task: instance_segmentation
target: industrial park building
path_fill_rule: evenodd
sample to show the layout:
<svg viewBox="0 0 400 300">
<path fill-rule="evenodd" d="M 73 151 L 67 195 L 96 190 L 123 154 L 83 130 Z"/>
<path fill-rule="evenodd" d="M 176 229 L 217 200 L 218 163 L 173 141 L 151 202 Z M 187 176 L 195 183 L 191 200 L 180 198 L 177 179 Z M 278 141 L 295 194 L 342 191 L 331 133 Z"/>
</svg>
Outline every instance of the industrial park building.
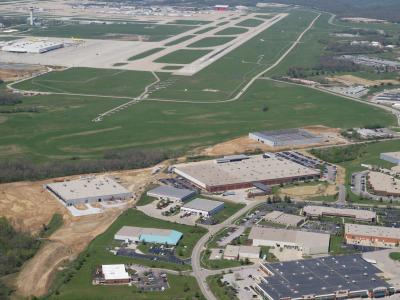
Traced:
<svg viewBox="0 0 400 300">
<path fill-rule="evenodd" d="M 254 183 L 261 183 L 267 185 L 274 185 L 284 183 L 319 179 L 320 175 L 320 170 L 307 167 L 284 157 L 276 157 L 272 155 L 262 155 L 225 157 L 221 159 L 180 164 L 174 166 L 173 171 L 177 174 L 185 178 L 197 186 L 210 192 L 221 192 L 229 190 L 249 188 L 254 186 Z"/>
<path fill-rule="evenodd" d="M 248 259 L 253 262 L 257 262 L 259 260 L 261 248 L 259 247 L 254 246 L 234 245 L 227 245 L 224 251 L 224 253 L 223 258 L 229 260 L 237 260 Z"/>
<path fill-rule="evenodd" d="M 127 226 L 123 226 L 114 236 L 115 240 L 123 241 L 127 243 L 131 243 L 144 242 L 160 244 L 177 245 L 183 235 L 182 233 L 177 231 L 168 229 L 146 228 Z"/>
<path fill-rule="evenodd" d="M 345 224 L 345 239 L 347 244 L 368 246 L 385 248 L 389 248 L 398 247 L 400 243 L 400 228 L 396 228 L 379 226 L 374 226 L 355 224 Z"/>
<path fill-rule="evenodd" d="M 82 178 L 77 180 L 49 183 L 44 187 L 69 206 L 79 204 L 107 201 L 120 200 L 125 200 L 132 197 L 132 193 L 112 179 L 108 177 L 96 177 L 92 177 Z"/>
<path fill-rule="evenodd" d="M 255 226 L 251 230 L 249 236 L 253 246 L 264 246 L 280 248 L 296 249 L 302 252 L 303 255 L 324 254 L 329 252 L 330 234 L 318 233 L 283 229 L 271 228 Z"/>
<path fill-rule="evenodd" d="M 400 165 L 400 152 L 389 152 L 385 153 L 381 153 L 380 155 L 380 158 L 387 161 L 397 165 Z"/>
<path fill-rule="evenodd" d="M 180 189 L 170 186 L 159 186 L 147 192 L 147 196 L 157 198 L 161 200 L 167 200 L 178 201 L 182 202 L 189 199 L 195 195 L 196 195 L 196 192 L 192 190 L 184 189 Z"/>
<path fill-rule="evenodd" d="M 366 222 L 374 222 L 376 219 L 376 213 L 372 211 L 366 210 L 351 209 L 343 208 L 337 208 L 326 206 L 320 206 L 308 205 L 303 208 L 303 213 L 307 216 L 313 218 L 319 218 L 325 216 L 343 217 L 352 218 L 357 221 Z"/>
<path fill-rule="evenodd" d="M 310 133 L 303 129 L 299 129 L 295 128 L 293 129 L 288 129 L 272 131 L 254 132 L 249 133 L 249 138 L 257 141 L 272 147 L 279 147 L 291 145 L 301 145 L 314 144 L 321 143 L 321 138 Z"/>
<path fill-rule="evenodd" d="M 200 216 L 205 217 L 209 217 L 224 209 L 224 202 L 220 201 L 219 201 L 197 198 L 185 204 L 180 208 L 181 212 L 186 212 L 191 214 Z"/>
<path fill-rule="evenodd" d="M 371 192 L 375 195 L 389 197 L 400 197 L 400 180 L 393 176 L 380 172 L 370 171 L 367 176 L 368 188 L 373 191 Z"/>
<path fill-rule="evenodd" d="M 289 214 L 284 213 L 280 211 L 273 211 L 265 215 L 264 219 L 265 221 L 291 227 L 297 227 L 301 225 L 305 222 L 306 218 L 300 216 Z"/>
<path fill-rule="evenodd" d="M 96 283 L 99 284 L 113 285 L 128 284 L 132 278 L 126 270 L 125 265 L 121 264 L 115 264 L 113 265 L 102 265 L 97 272 L 96 277 L 98 278 Z"/>
</svg>

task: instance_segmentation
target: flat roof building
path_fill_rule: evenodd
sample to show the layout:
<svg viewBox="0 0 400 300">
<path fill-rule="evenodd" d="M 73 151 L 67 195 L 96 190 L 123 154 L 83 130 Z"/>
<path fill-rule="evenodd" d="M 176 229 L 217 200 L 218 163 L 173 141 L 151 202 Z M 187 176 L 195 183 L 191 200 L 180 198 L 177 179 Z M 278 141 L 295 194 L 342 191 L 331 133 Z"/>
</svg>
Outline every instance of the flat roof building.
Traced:
<svg viewBox="0 0 400 300">
<path fill-rule="evenodd" d="M 101 269 L 104 280 L 102 283 L 107 284 L 126 284 L 130 282 L 130 276 L 128 272 L 126 271 L 125 266 L 124 264 L 114 264 L 112 265 L 102 265 Z"/>
<path fill-rule="evenodd" d="M 390 196 L 395 197 L 400 197 L 400 180 L 393 176 L 380 172 L 370 171 L 367 176 L 368 186 L 373 192 L 374 195 L 390 197 Z"/>
<path fill-rule="evenodd" d="M 273 211 L 265 215 L 264 220 L 274 223 L 286 226 L 295 227 L 297 227 L 304 223 L 306 219 L 303 217 L 295 215 L 289 214 L 284 213 L 280 211 Z"/>
<path fill-rule="evenodd" d="M 320 299 L 373 298 L 387 295 L 390 291 L 390 285 L 378 275 L 383 272 L 375 266 L 365 260 L 358 254 L 354 255 L 330 256 L 319 258 L 285 262 L 269 263 L 260 264 L 260 270 L 266 275 L 258 277 L 255 287 L 258 293 L 265 299 L 271 300 Z"/>
<path fill-rule="evenodd" d="M 317 218 L 325 216 L 334 216 L 352 218 L 357 221 L 370 222 L 374 222 L 376 219 L 376 213 L 372 211 L 368 210 L 363 210 L 343 208 L 337 208 L 326 206 L 320 206 L 308 205 L 303 208 L 303 213 L 307 216 L 314 218 Z"/>
<path fill-rule="evenodd" d="M 132 197 L 132 193 L 112 179 L 108 177 L 93 177 L 82 178 L 75 180 L 51 183 L 47 184 L 46 188 L 68 205 L 72 205 L 97 202 L 128 199 Z"/>
<path fill-rule="evenodd" d="M 263 155 L 255 155 L 240 160 L 224 162 L 218 162 L 218 160 L 213 160 L 196 162 L 174 165 L 174 172 L 190 181 L 195 185 L 210 192 L 222 192 L 228 190 L 249 188 L 252 187 L 254 182 L 258 182 L 266 185 L 270 185 L 290 182 L 316 179 L 320 177 L 320 170 L 307 167 L 282 157 L 269 156 Z"/>
<path fill-rule="evenodd" d="M 400 152 L 388 152 L 386 153 L 382 153 L 380 154 L 380 158 L 383 160 L 385 160 L 394 164 L 400 165 Z"/>
<path fill-rule="evenodd" d="M 289 129 L 269 131 L 257 132 L 253 132 L 249 133 L 249 138 L 257 141 L 272 147 L 279 147 L 291 145 L 298 145 L 317 144 L 322 142 L 321 138 L 303 129 L 293 128 L 295 129 Z"/>
<path fill-rule="evenodd" d="M 196 198 L 196 199 L 186 203 L 181 207 L 181 211 L 204 217 L 209 217 L 224 209 L 224 202 L 220 201 L 205 199 Z"/>
<path fill-rule="evenodd" d="M 126 242 L 144 242 L 160 244 L 177 245 L 180 239 L 182 238 L 183 234 L 177 231 L 168 229 L 146 228 L 137 227 L 129 226 L 124 226 L 115 234 L 114 239 Z"/>
<path fill-rule="evenodd" d="M 170 186 L 159 186 L 147 192 L 147 195 L 154 198 L 162 199 L 166 199 L 174 201 L 180 201 L 182 202 L 196 195 L 196 192 L 192 190 L 186 189 L 180 189 Z"/>
<path fill-rule="evenodd" d="M 249 237 L 252 241 L 252 246 L 266 246 L 280 248 L 285 248 L 296 249 L 300 251 L 305 255 L 329 253 L 329 248 L 330 236 L 329 234 L 309 232 L 293 230 L 270 228 L 256 226 L 251 229 Z"/>
<path fill-rule="evenodd" d="M 34 53 L 38 54 L 43 53 L 60 48 L 65 47 L 63 42 L 44 40 L 40 40 L 22 39 L 24 40 L 19 40 L 12 42 L 10 42 L 6 45 L 1 48 L 2 51 L 10 52 L 23 53 Z"/>
<path fill-rule="evenodd" d="M 254 262 L 258 261 L 260 255 L 261 247 L 251 246 L 227 245 L 224 251 L 224 255 L 223 257 L 224 259 L 233 260 L 249 259 L 250 261 Z"/>
<path fill-rule="evenodd" d="M 400 243 L 400 228 L 396 228 L 379 226 L 374 226 L 355 224 L 345 224 L 345 239 L 347 244 L 359 245 L 377 247 L 385 248 L 389 248 L 398 247 Z"/>
</svg>

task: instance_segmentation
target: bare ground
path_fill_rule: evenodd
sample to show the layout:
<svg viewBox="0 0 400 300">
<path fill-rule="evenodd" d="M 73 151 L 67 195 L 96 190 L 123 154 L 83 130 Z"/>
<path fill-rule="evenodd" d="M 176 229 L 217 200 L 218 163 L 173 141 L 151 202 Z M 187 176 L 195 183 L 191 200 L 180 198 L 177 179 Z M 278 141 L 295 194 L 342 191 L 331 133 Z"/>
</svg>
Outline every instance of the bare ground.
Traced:
<svg viewBox="0 0 400 300">
<path fill-rule="evenodd" d="M 369 86 L 380 85 L 381 83 L 388 84 L 388 83 L 395 84 L 399 84 L 400 82 L 399 80 L 392 79 L 384 80 L 371 80 L 352 75 L 342 75 L 338 76 L 330 77 L 325 78 L 330 81 L 341 83 L 345 85 L 349 86 L 357 84 L 360 85 Z"/>
</svg>

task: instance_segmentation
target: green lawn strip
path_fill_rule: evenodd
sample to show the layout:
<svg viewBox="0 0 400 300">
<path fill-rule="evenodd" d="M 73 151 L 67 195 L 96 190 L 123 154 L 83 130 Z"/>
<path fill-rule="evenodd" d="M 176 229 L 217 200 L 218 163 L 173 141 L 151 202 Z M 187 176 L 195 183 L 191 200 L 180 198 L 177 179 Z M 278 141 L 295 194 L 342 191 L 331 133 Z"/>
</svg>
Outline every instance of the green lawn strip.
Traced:
<svg viewBox="0 0 400 300">
<path fill-rule="evenodd" d="M 266 14 L 260 14 L 253 16 L 257 18 L 267 19 L 271 19 L 273 16 L 274 15 Z"/>
<path fill-rule="evenodd" d="M 391 252 L 389 255 L 390 258 L 395 261 L 400 261 L 400 252 Z"/>
<path fill-rule="evenodd" d="M 34 27 L 27 33 L 32 36 L 70 38 L 100 39 L 121 40 L 125 40 L 131 38 L 135 40 L 137 35 L 147 37 L 149 41 L 160 41 L 165 39 L 196 28 L 196 26 L 178 25 L 151 24 L 135 23 L 130 23 L 126 24 L 89 24 L 81 25 L 83 24 L 58 25 L 46 27 Z"/>
<path fill-rule="evenodd" d="M 224 21 L 219 23 L 218 22 L 217 26 L 221 26 L 225 25 L 229 23 L 228 21 Z"/>
<path fill-rule="evenodd" d="M 344 239 L 343 235 L 331 235 L 329 249 L 330 254 L 334 255 L 338 255 L 355 253 L 357 251 L 344 248 L 342 248 L 343 242 L 344 244 Z"/>
<path fill-rule="evenodd" d="M 113 66 L 117 66 L 115 67 L 127 65 L 127 63 L 119 62 L 121 63 L 114 63 Z"/>
<path fill-rule="evenodd" d="M 213 270 L 220 269 L 230 268 L 247 265 L 249 265 L 252 263 L 247 263 L 243 260 L 239 261 L 240 260 L 217 259 L 211 259 L 210 261 L 210 255 L 211 251 L 210 250 L 206 250 L 202 252 L 201 257 L 201 264 L 204 268 Z"/>
<path fill-rule="evenodd" d="M 193 33 L 196 34 L 202 34 L 212 30 L 218 27 L 214 27 L 210 26 L 211 27 L 207 27 Z"/>
<path fill-rule="evenodd" d="M 242 34 L 248 31 L 248 29 L 239 27 L 229 27 L 215 33 L 215 35 L 237 35 Z"/>
<path fill-rule="evenodd" d="M 181 69 L 183 67 L 181 66 L 167 65 L 163 67 L 162 66 L 162 70 L 168 70 L 172 71 Z"/>
<path fill-rule="evenodd" d="M 246 19 L 236 24 L 236 26 L 251 27 L 256 27 L 264 23 L 262 20 L 254 19 Z"/>
<path fill-rule="evenodd" d="M 137 206 L 144 206 L 151 203 L 156 200 L 156 198 L 148 196 L 147 193 L 150 190 L 158 186 L 154 184 L 150 184 L 141 195 L 139 199 L 136 203 Z"/>
<path fill-rule="evenodd" d="M 222 276 L 222 275 L 217 274 L 219 275 L 213 275 L 206 278 L 208 285 L 213 293 L 217 298 L 219 300 L 238 300 L 238 299 L 235 292 L 229 285 L 226 285 L 221 282 Z"/>
<path fill-rule="evenodd" d="M 330 202 L 334 202 L 337 201 L 337 196 L 335 195 L 328 195 L 324 196 L 320 196 L 310 197 L 307 199 L 311 201 Z"/>
<path fill-rule="evenodd" d="M 47 92 L 75 93 L 82 94 L 120 96 L 133 97 L 140 95 L 143 91 L 144 87 L 155 81 L 154 77 L 150 72 L 125 70 L 105 69 L 81 68 L 72 68 L 62 71 L 55 71 L 18 83 L 13 87 L 24 90 L 31 90 Z"/>
<path fill-rule="evenodd" d="M 235 39 L 235 37 L 206 37 L 187 46 L 189 47 L 198 48 L 209 47 L 213 47 L 225 44 Z"/>
<path fill-rule="evenodd" d="M 180 43 L 190 39 L 196 36 L 194 35 L 186 35 L 188 36 L 184 36 L 180 38 L 174 40 L 165 44 L 165 46 L 172 46 Z"/>
<path fill-rule="evenodd" d="M 158 47 L 160 48 L 156 48 L 150 49 L 148 50 L 138 54 L 129 58 L 128 57 L 128 61 L 132 61 L 142 59 L 158 52 L 165 49 L 166 48 Z"/>
<path fill-rule="evenodd" d="M 160 63 L 182 64 L 189 64 L 194 61 L 200 58 L 210 52 L 210 50 L 197 50 L 182 49 L 175 51 L 159 58 L 154 61 Z"/>
</svg>

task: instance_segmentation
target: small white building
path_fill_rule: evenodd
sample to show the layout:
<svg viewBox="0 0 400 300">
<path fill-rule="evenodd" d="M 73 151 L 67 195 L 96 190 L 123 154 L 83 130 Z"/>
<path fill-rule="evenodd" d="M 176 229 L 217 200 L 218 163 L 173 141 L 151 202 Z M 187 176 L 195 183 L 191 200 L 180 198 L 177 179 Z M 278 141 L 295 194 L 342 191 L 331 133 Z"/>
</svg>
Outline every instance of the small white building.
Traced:
<svg viewBox="0 0 400 300">
<path fill-rule="evenodd" d="M 219 201 L 197 198 L 185 204 L 181 207 L 181 212 L 186 212 L 203 217 L 209 217 L 224 209 L 224 202 L 220 201 Z"/>
<path fill-rule="evenodd" d="M 113 265 L 102 265 L 102 273 L 104 277 L 104 283 L 107 284 L 122 284 L 129 283 L 130 279 L 130 275 L 129 274 L 126 270 L 124 264 L 115 264 Z"/>
</svg>

